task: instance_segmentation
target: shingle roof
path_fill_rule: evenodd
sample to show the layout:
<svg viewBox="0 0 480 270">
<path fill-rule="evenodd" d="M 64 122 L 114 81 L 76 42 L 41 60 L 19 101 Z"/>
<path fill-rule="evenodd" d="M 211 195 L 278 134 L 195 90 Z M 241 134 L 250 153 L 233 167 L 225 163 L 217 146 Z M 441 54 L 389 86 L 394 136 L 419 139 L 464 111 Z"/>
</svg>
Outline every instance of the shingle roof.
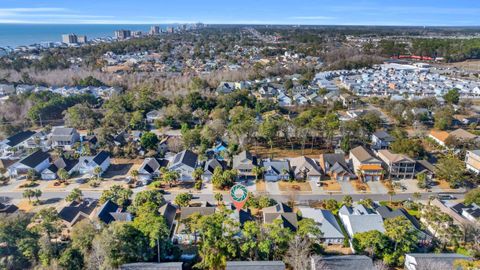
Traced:
<svg viewBox="0 0 480 270">
<path fill-rule="evenodd" d="M 97 216 L 100 220 L 107 224 L 108 224 L 114 221 L 115 220 L 111 213 L 117 212 L 119 208 L 119 206 L 110 200 L 107 200 L 100 208 L 98 211 Z"/>
<path fill-rule="evenodd" d="M 390 142 L 394 141 L 394 138 L 389 134 L 385 131 L 384 130 L 380 130 L 376 132 L 373 135 L 378 138 L 385 141 Z"/>
<path fill-rule="evenodd" d="M 197 154 L 196 154 L 189 150 L 185 150 L 175 155 L 175 156 L 173 161 L 171 167 L 182 164 L 194 168 L 196 167 L 197 160 L 198 158 Z"/>
<path fill-rule="evenodd" d="M 302 218 L 309 218 L 314 220 L 318 225 L 323 234 L 322 238 L 344 238 L 343 233 L 337 221 L 332 213 L 328 210 L 316 209 L 308 207 L 300 207 L 299 209 L 302 214 Z"/>
<path fill-rule="evenodd" d="M 181 262 L 156 263 L 152 263 L 142 262 L 140 263 L 133 263 L 125 264 L 120 266 L 120 270 L 182 270 L 182 267 L 183 263 Z"/>
<path fill-rule="evenodd" d="M 289 159 L 290 163 L 290 165 L 292 168 L 294 172 L 294 174 L 298 174 L 302 172 L 303 170 L 307 170 L 308 175 L 321 175 L 321 169 L 317 162 L 311 158 L 310 158 L 303 156 L 299 156 L 301 157 L 291 158 Z"/>
<path fill-rule="evenodd" d="M 8 140 L 7 144 L 8 146 L 13 147 L 19 144 L 28 139 L 35 134 L 36 134 L 35 132 L 28 130 L 27 131 L 23 131 L 16 134 L 12 136 L 7 138 L 6 140 Z"/>
<path fill-rule="evenodd" d="M 374 158 L 363 146 L 359 146 L 350 150 L 350 154 L 355 156 L 360 162 L 364 162 L 370 159 Z"/>
<path fill-rule="evenodd" d="M 109 153 L 105 151 L 102 151 L 96 155 L 93 159 L 92 161 L 98 165 L 100 166 L 108 157 L 109 159 L 110 154 Z"/>
<path fill-rule="evenodd" d="M 471 140 L 477 138 L 477 136 L 465 130 L 460 128 L 460 129 L 455 130 L 450 133 L 449 136 L 453 136 L 457 138 L 457 139 L 464 140 Z"/>
<path fill-rule="evenodd" d="M 79 203 L 75 202 L 71 203 L 67 206 L 62 209 L 58 214 L 60 218 L 70 223 L 74 222 L 78 217 L 78 216 L 83 214 L 84 215 L 88 216 L 92 213 L 96 206 L 98 202 L 99 201 L 95 200 L 86 199 Z"/>
<path fill-rule="evenodd" d="M 176 206 L 168 202 L 161 207 L 160 206 L 159 211 L 160 215 L 164 216 L 168 227 L 171 228 L 174 222 L 176 216 L 177 208 Z"/>
<path fill-rule="evenodd" d="M 344 255 L 342 256 L 323 256 L 325 257 L 316 256 L 312 257 L 312 262 L 316 267 L 315 269 L 342 270 L 373 270 L 375 269 L 371 258 L 363 255 Z M 322 267 L 319 266 L 322 265 Z"/>
<path fill-rule="evenodd" d="M 218 167 L 222 168 L 222 170 L 226 169 L 226 162 L 222 160 L 213 159 L 209 159 L 205 164 L 204 168 L 204 172 L 208 172 L 212 174 L 213 174 L 214 170 Z"/>
<path fill-rule="evenodd" d="M 183 220 L 195 213 L 198 213 L 203 216 L 215 214 L 215 207 L 184 207 L 181 209 L 180 220 Z"/>
<path fill-rule="evenodd" d="M 51 158 L 50 157 L 48 153 L 41 150 L 37 150 L 37 151 L 31 154 L 22 160 L 21 159 L 20 163 L 25 165 L 31 168 L 34 168 L 41 163 L 47 159 Z"/>
<path fill-rule="evenodd" d="M 233 168 L 238 169 L 239 169 L 243 167 L 247 167 L 251 168 L 256 165 L 257 165 L 257 158 L 250 153 L 249 151 L 244 151 L 234 156 L 233 159 Z"/>
</svg>

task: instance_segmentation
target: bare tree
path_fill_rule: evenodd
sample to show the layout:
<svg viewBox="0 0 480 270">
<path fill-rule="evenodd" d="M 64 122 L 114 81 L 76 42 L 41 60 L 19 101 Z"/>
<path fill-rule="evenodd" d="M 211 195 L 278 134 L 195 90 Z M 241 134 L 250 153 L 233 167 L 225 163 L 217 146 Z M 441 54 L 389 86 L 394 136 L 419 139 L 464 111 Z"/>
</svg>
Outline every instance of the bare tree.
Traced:
<svg viewBox="0 0 480 270">
<path fill-rule="evenodd" d="M 285 258 L 287 262 L 292 268 L 294 270 L 302 270 L 309 269 L 310 257 L 311 249 L 311 244 L 309 240 L 305 238 L 299 236 L 295 236 L 295 237 L 290 243 Z"/>
</svg>

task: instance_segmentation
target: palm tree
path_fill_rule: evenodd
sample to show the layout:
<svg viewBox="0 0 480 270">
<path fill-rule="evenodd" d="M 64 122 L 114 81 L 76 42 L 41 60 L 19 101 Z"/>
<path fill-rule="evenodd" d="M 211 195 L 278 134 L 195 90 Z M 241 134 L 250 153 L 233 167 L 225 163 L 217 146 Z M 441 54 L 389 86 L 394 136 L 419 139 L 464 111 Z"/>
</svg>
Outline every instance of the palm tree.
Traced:
<svg viewBox="0 0 480 270">
<path fill-rule="evenodd" d="M 97 179 L 100 179 L 100 176 L 102 172 L 102 168 L 99 166 L 98 166 L 94 168 L 94 171 L 93 171 L 96 176 Z"/>
<path fill-rule="evenodd" d="M 393 189 L 388 191 L 388 195 L 390 196 L 390 204 L 392 204 L 394 194 L 395 196 L 396 194 L 396 193 Z"/>
<path fill-rule="evenodd" d="M 76 201 L 78 202 L 82 201 L 83 194 L 81 190 L 78 188 L 76 188 L 72 190 L 72 192 L 64 199 L 68 202 Z"/>
<path fill-rule="evenodd" d="M 197 168 L 193 171 L 192 176 L 194 179 L 195 180 L 197 181 L 198 179 L 199 181 L 203 173 L 203 169 L 199 167 Z"/>
<path fill-rule="evenodd" d="M 220 193 L 216 193 L 214 196 L 214 197 L 218 204 L 220 204 L 223 200 L 223 195 Z"/>
<path fill-rule="evenodd" d="M 33 195 L 36 199 L 37 202 L 41 201 L 39 199 L 39 197 L 43 196 L 42 195 L 42 191 L 40 189 L 37 189 L 33 190 Z"/>
<path fill-rule="evenodd" d="M 63 168 L 62 168 L 58 170 L 57 174 L 60 179 L 62 183 L 66 183 L 65 182 L 69 177 L 69 175 L 67 171 Z"/>
<path fill-rule="evenodd" d="M 22 194 L 24 198 L 28 198 L 29 202 L 31 202 L 31 199 L 34 195 L 34 191 L 31 189 L 27 189 L 22 193 L 24 194 Z"/>
<path fill-rule="evenodd" d="M 415 192 L 414 194 L 413 192 L 413 197 L 415 200 L 419 200 L 421 198 L 421 194 L 419 192 Z"/>
<path fill-rule="evenodd" d="M 255 176 L 255 180 L 258 181 L 258 178 L 262 176 L 264 172 L 264 168 L 259 166 L 254 166 L 252 170 L 252 172 Z"/>
<path fill-rule="evenodd" d="M 132 170 L 130 173 L 134 180 L 137 181 L 137 178 L 139 174 L 138 170 Z"/>
</svg>

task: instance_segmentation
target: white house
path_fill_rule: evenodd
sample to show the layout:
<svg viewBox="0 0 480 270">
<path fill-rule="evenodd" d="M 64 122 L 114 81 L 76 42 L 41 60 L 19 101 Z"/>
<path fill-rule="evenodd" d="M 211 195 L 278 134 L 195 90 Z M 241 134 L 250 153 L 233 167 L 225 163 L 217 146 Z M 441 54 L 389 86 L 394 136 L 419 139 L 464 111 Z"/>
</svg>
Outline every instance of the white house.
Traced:
<svg viewBox="0 0 480 270">
<path fill-rule="evenodd" d="M 10 176 L 17 176 L 22 174 L 26 174 L 29 170 L 33 169 L 35 172 L 40 173 L 47 168 L 50 164 L 49 159 L 50 161 L 50 155 L 46 152 L 41 151 L 43 150 L 38 150 L 8 168 Z"/>
<path fill-rule="evenodd" d="M 110 164 L 110 155 L 107 151 L 102 151 L 95 156 L 91 156 L 81 157 L 78 166 L 78 170 L 80 174 L 85 174 L 94 175 L 95 173 L 95 168 L 100 166 L 101 170 L 100 174 L 102 174 L 109 168 Z"/>
<path fill-rule="evenodd" d="M 323 234 L 321 240 L 328 244 L 342 244 L 345 237 L 337 221 L 331 211 L 319 209 L 316 209 L 308 207 L 300 207 L 299 210 L 302 214 L 302 218 L 308 218 L 313 219 Z"/>
<path fill-rule="evenodd" d="M 405 269 L 410 270 L 433 269 L 443 270 L 444 269 L 454 269 L 454 262 L 457 260 L 466 260 L 471 261 L 473 258 L 462 255 L 453 253 L 411 253 L 405 255 Z"/>
<path fill-rule="evenodd" d="M 373 210 L 362 205 L 356 205 L 352 207 L 348 207 L 344 205 L 340 209 L 338 215 L 344 226 L 350 238 L 353 238 L 356 233 L 360 233 L 375 230 L 377 230 L 381 232 L 385 232 L 382 216 Z"/>
<path fill-rule="evenodd" d="M 44 180 L 54 180 L 58 178 L 58 174 L 57 174 L 60 169 L 65 169 L 69 175 L 71 175 L 78 170 L 77 164 L 78 166 L 79 160 L 77 159 L 72 159 L 60 158 L 56 160 L 50 165 L 50 166 L 41 172 L 41 179 Z"/>
<path fill-rule="evenodd" d="M 178 172 L 180 176 L 180 181 L 194 181 L 192 174 L 195 169 L 197 165 L 197 161 L 198 157 L 197 154 L 196 154 L 189 150 L 185 150 L 181 152 L 177 154 L 176 154 L 172 162 L 170 163 L 169 168 L 170 170 Z"/>
<path fill-rule="evenodd" d="M 150 158 L 146 158 L 138 170 L 138 180 L 146 184 L 154 178 L 160 176 L 160 168 L 165 167 L 167 167 L 168 163 L 168 160 L 164 159 Z"/>
<path fill-rule="evenodd" d="M 290 176 L 290 165 L 288 161 L 289 160 L 277 160 L 265 159 L 262 164 L 264 169 L 264 179 L 267 181 L 271 181 L 288 180 Z"/>
</svg>

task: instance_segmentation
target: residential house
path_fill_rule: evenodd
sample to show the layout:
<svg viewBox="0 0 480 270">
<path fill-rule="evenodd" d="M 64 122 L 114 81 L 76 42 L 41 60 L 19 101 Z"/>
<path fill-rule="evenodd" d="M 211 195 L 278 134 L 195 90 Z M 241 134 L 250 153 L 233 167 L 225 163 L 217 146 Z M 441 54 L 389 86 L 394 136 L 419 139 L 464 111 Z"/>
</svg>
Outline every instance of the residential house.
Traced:
<svg viewBox="0 0 480 270">
<path fill-rule="evenodd" d="M 285 270 L 286 268 L 285 264 L 281 261 L 227 261 L 226 264 L 226 270 L 263 270 L 261 269 L 268 270 Z"/>
<path fill-rule="evenodd" d="M 341 229 L 341 228 L 332 212 L 327 210 L 317 209 L 312 208 L 308 207 L 300 207 L 299 210 L 301 213 L 302 218 L 308 218 L 313 219 L 322 233 L 323 233 L 321 238 L 324 243 L 329 244 L 343 244 L 344 239 L 345 237 Z"/>
<path fill-rule="evenodd" d="M 354 239 L 353 238 L 356 233 L 360 233 L 375 230 L 377 230 L 381 232 L 385 232 L 382 216 L 377 213 L 373 209 L 365 207 L 364 205 L 359 204 L 352 207 L 342 206 L 339 211 L 338 215 L 344 226 L 350 238 Z"/>
<path fill-rule="evenodd" d="M 44 180 L 53 180 L 57 179 L 58 175 L 58 170 L 62 169 L 66 170 L 69 175 L 72 175 L 77 169 L 77 165 L 80 161 L 77 159 L 72 159 L 74 158 L 69 159 L 61 157 L 56 160 L 47 168 L 41 172 L 41 179 Z"/>
<path fill-rule="evenodd" d="M 182 207 L 179 219 L 176 226 L 172 239 L 173 243 L 178 243 L 187 244 L 196 243 L 199 237 L 197 233 L 193 233 L 191 234 L 185 230 L 184 221 L 192 215 L 197 214 L 203 216 L 213 215 L 216 211 L 216 207 L 206 203 L 205 206 L 193 207 Z"/>
<path fill-rule="evenodd" d="M 467 256 L 453 253 L 406 253 L 405 256 L 405 269 L 410 270 L 433 269 L 454 269 L 454 265 L 455 261 L 460 260 L 467 260 L 471 262 L 472 258 Z"/>
<path fill-rule="evenodd" d="M 374 133 L 373 133 L 371 137 L 372 149 L 378 150 L 383 149 L 387 149 L 394 140 L 394 138 L 384 130 L 380 130 Z"/>
<path fill-rule="evenodd" d="M 468 150 L 466 153 L 466 157 L 465 161 L 467 170 L 468 170 L 478 175 L 479 173 L 480 175 L 480 150 Z"/>
<path fill-rule="evenodd" d="M 148 124 L 152 125 L 155 124 L 156 121 L 162 119 L 163 114 L 160 111 L 156 110 L 152 110 L 146 114 L 146 119 Z"/>
<path fill-rule="evenodd" d="M 198 155 L 189 150 L 185 150 L 177 154 L 176 154 L 173 160 L 169 166 L 169 170 L 178 172 L 180 176 L 179 181 L 194 181 L 192 174 L 195 169 L 197 165 Z"/>
<path fill-rule="evenodd" d="M 95 170 L 96 166 L 101 168 L 100 176 L 102 174 L 109 168 L 110 164 L 110 155 L 107 151 L 102 151 L 97 154 L 98 155 L 93 156 L 89 156 L 81 157 L 78 166 L 78 170 L 80 174 L 84 174 L 95 175 Z"/>
<path fill-rule="evenodd" d="M 51 142 L 51 146 L 54 148 L 59 147 L 63 148 L 66 150 L 70 150 L 74 147 L 73 146 L 75 143 L 80 141 L 80 136 L 78 132 L 73 128 L 57 127 L 52 130 L 50 137 Z"/>
<path fill-rule="evenodd" d="M 98 200 L 92 199 L 85 199 L 80 202 L 74 201 L 70 203 L 59 211 L 58 215 L 65 225 L 69 228 L 73 227 L 76 223 L 84 219 L 90 219 L 91 216 L 98 203 Z"/>
<path fill-rule="evenodd" d="M 378 157 L 383 161 L 388 173 L 390 178 L 395 180 L 406 179 L 413 179 L 415 175 L 415 166 L 416 162 L 412 159 L 405 155 L 401 154 L 395 154 L 385 149 L 378 151 Z"/>
<path fill-rule="evenodd" d="M 0 217 L 3 217 L 16 213 L 19 209 L 16 205 L 12 204 L 1 203 L 0 201 Z"/>
<path fill-rule="evenodd" d="M 299 156 L 301 157 L 290 158 L 289 161 L 293 173 L 293 177 L 297 180 L 305 180 L 317 182 L 321 180 L 322 171 L 317 161 L 311 158 L 303 156 Z"/>
<path fill-rule="evenodd" d="M 321 154 L 319 160 L 319 164 L 325 174 L 338 181 L 348 181 L 356 177 L 351 171 L 348 165 L 345 160 L 344 154 Z"/>
<path fill-rule="evenodd" d="M 176 224 L 175 218 L 178 210 L 177 206 L 176 206 L 169 202 L 167 202 L 162 206 L 158 209 L 159 214 L 165 218 L 165 221 L 170 233 L 172 233 L 173 230 Z"/>
<path fill-rule="evenodd" d="M 132 215 L 123 208 L 118 205 L 110 200 L 108 200 L 96 211 L 95 216 L 97 218 L 101 221 L 106 224 L 108 224 L 115 221 L 132 221 Z"/>
<path fill-rule="evenodd" d="M 237 170 L 238 172 L 238 176 L 240 179 L 245 178 L 251 178 L 255 176 L 253 173 L 253 168 L 259 165 L 257 161 L 257 157 L 252 155 L 249 151 L 244 151 L 233 157 L 233 169 Z"/>
<path fill-rule="evenodd" d="M 449 133 L 445 131 L 443 131 L 431 130 L 428 136 L 431 139 L 441 146 L 446 147 L 446 141 L 449 136 Z"/>
<path fill-rule="evenodd" d="M 281 220 L 281 227 L 288 228 L 293 231 L 296 231 L 298 227 L 298 223 L 297 214 L 293 212 L 293 209 L 283 203 L 279 203 L 275 205 L 270 207 L 268 207 L 263 209 L 263 222 L 266 224 L 272 224 L 276 220 Z"/>
<path fill-rule="evenodd" d="M 478 136 L 471 133 L 463 129 L 459 128 L 449 133 L 449 136 L 451 136 L 455 138 L 459 141 L 462 142 L 468 142 L 472 141 L 477 140 Z"/>
<path fill-rule="evenodd" d="M 227 165 L 225 161 L 214 158 L 212 158 L 205 162 L 204 169 L 204 171 L 201 177 L 202 177 L 202 180 L 206 182 L 210 182 L 211 179 L 215 170 L 217 167 L 222 169 L 222 171 L 226 169 L 227 169 Z"/>
<path fill-rule="evenodd" d="M 480 222 L 480 207 L 475 203 L 469 204 L 471 205 L 466 205 L 463 203 L 459 203 L 452 206 L 451 207 L 452 210 L 466 219 L 473 223 L 475 223 Z"/>
<path fill-rule="evenodd" d="M 363 255 L 343 255 L 341 256 L 312 256 L 311 259 L 310 270 L 324 270 L 326 269 L 331 270 L 374 270 L 376 269 L 371 258 L 367 256 Z"/>
<path fill-rule="evenodd" d="M 255 221 L 255 219 L 252 215 L 250 209 L 241 209 L 239 210 L 232 204 L 226 206 L 227 208 L 228 209 L 234 211 L 228 216 L 232 219 L 237 222 L 243 227 L 244 223 L 248 221 Z"/>
<path fill-rule="evenodd" d="M 357 175 L 359 177 L 365 182 L 374 181 L 380 181 L 383 177 L 383 173 L 382 162 L 376 158 L 366 149 L 362 146 L 358 146 L 350 151 L 350 159 L 353 165 L 354 171 Z"/>
<path fill-rule="evenodd" d="M 14 150 L 19 150 L 25 148 L 27 148 L 27 140 L 37 133 L 28 130 L 27 131 L 23 131 L 11 136 L 0 142 L 0 149 L 4 156 L 5 155 L 13 154 Z"/>
<path fill-rule="evenodd" d="M 144 185 L 147 184 L 153 179 L 160 176 L 160 169 L 163 167 L 167 167 L 168 165 L 168 160 L 164 159 L 154 158 L 146 158 L 141 165 L 138 170 L 138 180 L 142 182 Z"/>
<path fill-rule="evenodd" d="M 14 164 L 8 168 L 10 176 L 19 176 L 17 175 L 27 174 L 29 170 L 33 170 L 39 174 L 44 170 L 50 165 L 50 155 L 46 152 L 41 151 L 43 150 L 38 150 L 33 153 L 18 162 Z"/>
<path fill-rule="evenodd" d="M 426 160 L 416 160 L 415 169 L 415 175 L 421 174 L 425 174 L 426 175 L 426 179 L 428 182 L 432 181 L 435 177 L 435 166 L 428 161 Z"/>
<path fill-rule="evenodd" d="M 233 92 L 236 88 L 235 89 L 235 84 L 232 82 L 221 82 L 219 86 L 217 87 L 216 92 L 218 94 L 228 94 Z"/>
<path fill-rule="evenodd" d="M 288 180 L 290 177 L 290 165 L 288 161 L 289 160 L 276 160 L 266 159 L 261 162 L 263 163 L 262 164 L 264 169 L 264 179 L 267 181 L 273 181 Z"/>
</svg>

